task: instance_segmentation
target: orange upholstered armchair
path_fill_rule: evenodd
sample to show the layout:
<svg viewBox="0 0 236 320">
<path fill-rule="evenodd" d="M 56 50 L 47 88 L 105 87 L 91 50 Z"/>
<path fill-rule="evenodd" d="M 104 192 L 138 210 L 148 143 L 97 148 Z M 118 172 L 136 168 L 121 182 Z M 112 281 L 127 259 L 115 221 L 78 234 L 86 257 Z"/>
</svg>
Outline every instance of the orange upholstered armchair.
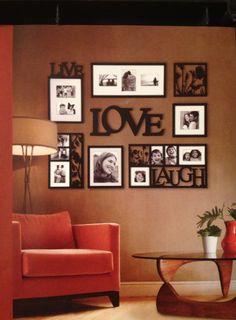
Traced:
<svg viewBox="0 0 236 320">
<path fill-rule="evenodd" d="M 120 276 L 119 229 L 119 225 L 112 223 L 83 224 L 71 225 L 70 217 L 68 212 L 62 212 L 51 214 L 13 214 L 13 266 L 14 270 L 13 287 L 13 299 L 17 300 L 21 299 L 38 298 L 60 296 L 82 297 L 108 295 L 114 307 L 119 305 Z"/>
</svg>

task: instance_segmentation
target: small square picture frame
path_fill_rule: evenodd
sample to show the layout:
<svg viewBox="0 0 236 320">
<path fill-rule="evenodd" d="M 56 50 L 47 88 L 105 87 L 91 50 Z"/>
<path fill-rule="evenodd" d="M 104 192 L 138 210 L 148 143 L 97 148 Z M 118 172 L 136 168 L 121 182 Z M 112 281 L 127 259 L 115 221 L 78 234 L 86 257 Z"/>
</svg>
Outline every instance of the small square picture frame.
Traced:
<svg viewBox="0 0 236 320">
<path fill-rule="evenodd" d="M 88 146 L 88 188 L 123 188 L 123 146 Z"/>
<path fill-rule="evenodd" d="M 207 96 L 208 92 L 208 72 L 207 63 L 199 62 L 179 62 L 174 64 L 174 97 L 194 97 Z"/>
<path fill-rule="evenodd" d="M 60 77 L 62 78 L 54 77 L 49 77 L 48 81 L 49 91 L 49 120 L 56 122 L 62 122 L 83 123 L 83 106 L 82 83 L 82 77 L 78 78 L 72 78 Z"/>
<path fill-rule="evenodd" d="M 182 166 L 204 166 L 206 165 L 207 157 L 207 146 L 205 145 L 191 144 L 193 145 L 180 145 L 179 147 L 179 151 L 178 155 L 179 159 L 179 165 Z"/>
<path fill-rule="evenodd" d="M 196 136 L 201 137 L 207 137 L 207 103 L 197 104 L 191 104 L 193 103 L 187 104 L 173 104 L 173 137 L 192 137 Z"/>
</svg>

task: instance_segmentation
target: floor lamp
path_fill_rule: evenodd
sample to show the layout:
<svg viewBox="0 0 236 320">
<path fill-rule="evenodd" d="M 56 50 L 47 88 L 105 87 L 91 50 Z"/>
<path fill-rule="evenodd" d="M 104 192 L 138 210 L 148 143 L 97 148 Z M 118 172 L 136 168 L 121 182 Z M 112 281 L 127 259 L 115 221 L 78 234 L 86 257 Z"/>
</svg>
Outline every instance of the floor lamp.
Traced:
<svg viewBox="0 0 236 320">
<path fill-rule="evenodd" d="M 57 125 L 53 122 L 46 120 L 24 117 L 13 117 L 13 155 L 23 156 L 24 166 L 24 190 L 23 211 L 28 213 L 28 207 L 31 213 L 32 211 L 32 203 L 30 185 L 30 176 L 32 161 L 33 156 L 40 156 L 49 155 L 57 152 L 57 148 L 58 144 L 57 139 Z"/>
</svg>

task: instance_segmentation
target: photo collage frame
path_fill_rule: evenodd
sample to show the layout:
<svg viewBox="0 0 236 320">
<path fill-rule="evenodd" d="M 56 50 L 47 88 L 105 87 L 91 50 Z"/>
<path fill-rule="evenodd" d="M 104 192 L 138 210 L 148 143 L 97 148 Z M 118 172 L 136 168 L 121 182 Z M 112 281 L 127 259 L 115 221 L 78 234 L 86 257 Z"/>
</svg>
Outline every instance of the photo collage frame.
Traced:
<svg viewBox="0 0 236 320">
<path fill-rule="evenodd" d="M 129 145 L 129 187 L 168 188 L 175 188 L 179 187 L 192 188 L 207 188 L 207 144 L 144 144 L 140 145 L 136 144 L 133 145 Z"/>
</svg>

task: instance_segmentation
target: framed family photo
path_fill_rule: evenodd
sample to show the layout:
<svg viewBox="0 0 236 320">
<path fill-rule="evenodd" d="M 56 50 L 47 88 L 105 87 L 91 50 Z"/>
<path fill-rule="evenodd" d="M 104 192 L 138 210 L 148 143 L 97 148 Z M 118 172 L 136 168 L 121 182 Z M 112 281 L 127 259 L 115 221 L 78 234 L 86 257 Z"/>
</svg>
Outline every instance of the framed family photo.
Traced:
<svg viewBox="0 0 236 320">
<path fill-rule="evenodd" d="M 179 165 L 191 166 L 196 165 L 200 165 L 204 166 L 206 165 L 207 157 L 207 151 L 206 153 L 207 146 L 205 145 L 200 145 L 196 144 L 198 145 L 180 145 L 179 148 Z"/>
<path fill-rule="evenodd" d="M 84 178 L 83 169 L 84 161 L 83 157 L 84 139 L 84 135 L 81 133 L 58 133 L 58 146 L 57 153 L 53 154 L 49 156 L 49 188 L 84 188 Z"/>
<path fill-rule="evenodd" d="M 123 187 L 123 146 L 88 146 L 88 185 L 90 188 L 95 187 Z"/>
<path fill-rule="evenodd" d="M 130 64 L 126 63 L 122 64 L 103 64 L 101 63 L 97 64 L 91 64 L 92 76 L 92 96 L 95 97 L 101 96 L 102 97 L 115 97 L 126 96 L 135 97 L 140 96 L 161 97 L 165 97 L 166 77 L 166 64 L 162 63 L 144 64 Z"/>
<path fill-rule="evenodd" d="M 178 136 L 182 137 L 184 136 L 186 137 L 199 136 L 203 137 L 207 135 L 207 104 L 173 104 L 173 136 L 178 137 Z"/>
<path fill-rule="evenodd" d="M 174 63 L 174 96 L 178 97 L 195 96 L 207 96 L 207 84 L 208 80 L 207 65 L 206 63 Z"/>
<path fill-rule="evenodd" d="M 60 122 L 83 122 L 82 97 L 82 78 L 57 78 L 49 77 L 49 117 L 51 121 Z"/>
</svg>

